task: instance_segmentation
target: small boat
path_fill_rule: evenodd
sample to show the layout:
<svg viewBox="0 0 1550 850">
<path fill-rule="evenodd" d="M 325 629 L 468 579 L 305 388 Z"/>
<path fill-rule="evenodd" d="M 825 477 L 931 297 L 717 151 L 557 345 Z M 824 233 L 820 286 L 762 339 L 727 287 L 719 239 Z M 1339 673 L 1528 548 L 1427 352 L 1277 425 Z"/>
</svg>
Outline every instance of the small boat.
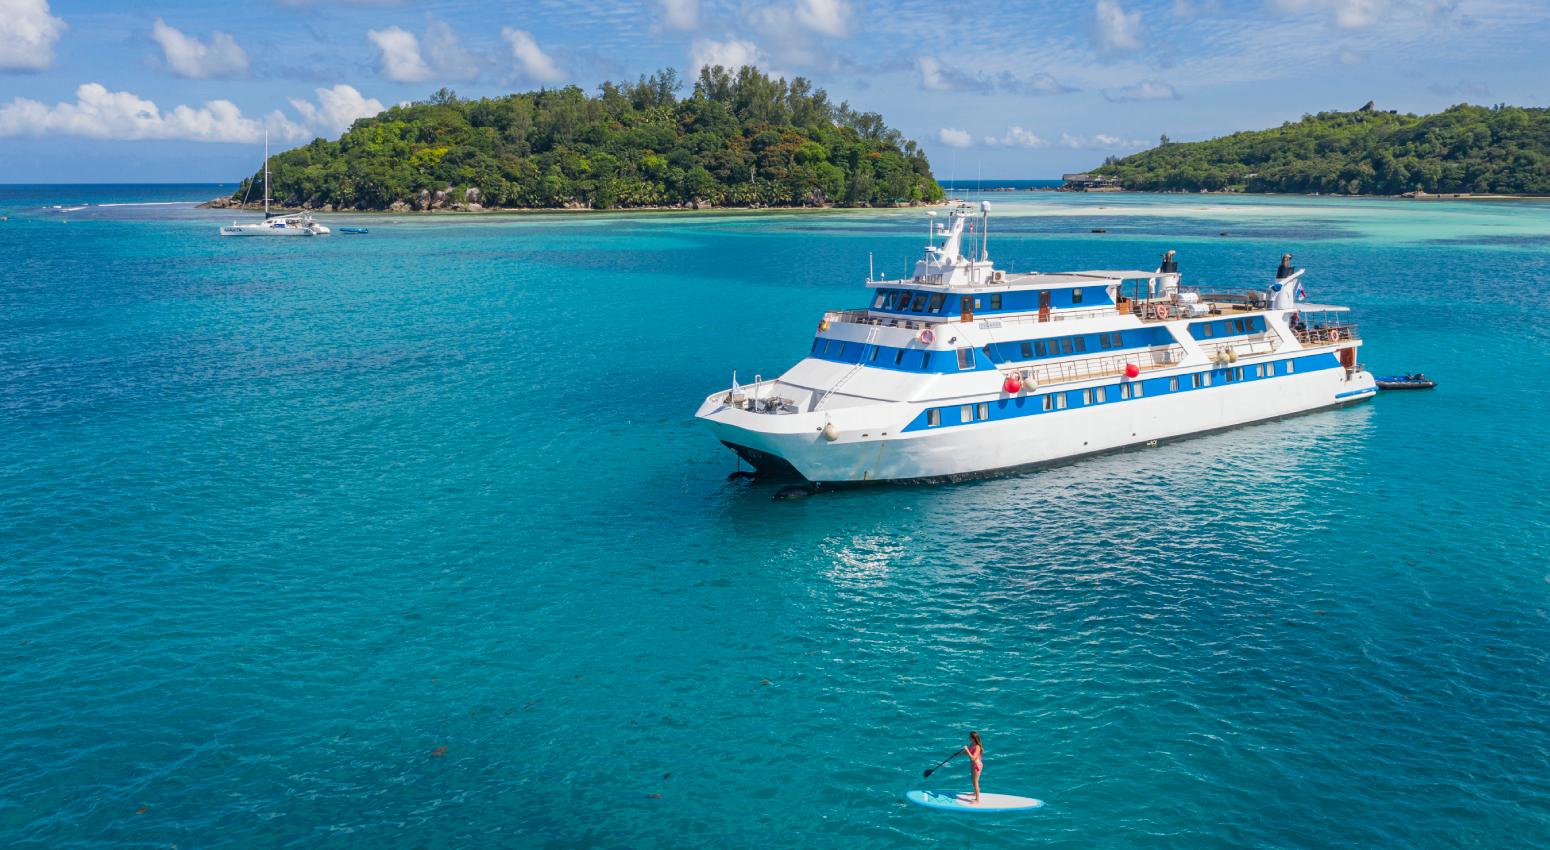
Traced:
<svg viewBox="0 0 1550 850">
<path fill-rule="evenodd" d="M 330 234 L 330 229 L 314 219 L 308 211 L 297 214 L 270 213 L 269 181 L 270 177 L 269 160 L 269 140 L 267 130 L 265 134 L 264 183 L 264 220 L 260 222 L 250 222 L 246 223 L 234 221 L 232 225 L 219 227 L 220 236 L 244 237 L 261 236 L 322 236 Z"/>
<path fill-rule="evenodd" d="M 369 229 L 365 228 L 351 227 L 340 227 L 339 231 L 344 234 L 365 234 L 369 233 Z"/>
<path fill-rule="evenodd" d="M 1374 380 L 1378 388 L 1385 390 L 1430 389 L 1435 387 L 1437 383 L 1420 373 L 1403 375 L 1378 377 Z"/>
</svg>

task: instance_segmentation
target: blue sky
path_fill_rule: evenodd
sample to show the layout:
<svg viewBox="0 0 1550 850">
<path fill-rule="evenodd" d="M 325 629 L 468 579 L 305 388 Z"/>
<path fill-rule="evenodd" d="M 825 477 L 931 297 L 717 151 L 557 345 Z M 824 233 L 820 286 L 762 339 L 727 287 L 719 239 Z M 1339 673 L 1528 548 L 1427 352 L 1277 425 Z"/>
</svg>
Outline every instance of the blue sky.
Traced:
<svg viewBox="0 0 1550 850">
<path fill-rule="evenodd" d="M 1550 3 L 1513 0 L 1090 0 L 1062 3 L 940 3 L 862 0 L 536 0 L 519 4 L 450 0 L 260 0 L 256 2 L 0 0 L 0 182 L 231 181 L 254 168 L 265 127 L 279 150 L 319 135 L 334 137 L 352 120 L 394 103 L 423 98 L 444 84 L 470 97 L 574 82 L 591 91 L 603 79 L 630 79 L 668 65 L 691 77 L 700 63 L 753 64 L 782 75 L 805 75 L 856 107 L 877 112 L 927 148 L 939 178 L 1048 177 L 1147 147 L 1163 134 L 1182 141 L 1274 125 L 1312 111 L 1355 108 L 1371 98 L 1381 107 L 1426 113 L 1460 102 L 1546 106 Z"/>
</svg>

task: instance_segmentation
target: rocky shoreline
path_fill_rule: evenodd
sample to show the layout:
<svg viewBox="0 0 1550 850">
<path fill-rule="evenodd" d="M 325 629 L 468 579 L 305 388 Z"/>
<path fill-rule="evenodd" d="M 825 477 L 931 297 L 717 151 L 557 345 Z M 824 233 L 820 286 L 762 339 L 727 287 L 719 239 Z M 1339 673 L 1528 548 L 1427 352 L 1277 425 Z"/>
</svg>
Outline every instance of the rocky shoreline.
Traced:
<svg viewBox="0 0 1550 850">
<path fill-rule="evenodd" d="M 413 202 L 399 200 L 384 208 L 336 207 L 332 204 L 313 205 L 310 201 L 298 204 L 291 200 L 278 204 L 272 199 L 270 205 L 271 214 L 309 211 L 322 213 L 488 213 L 539 212 L 592 212 L 750 210 L 769 210 L 901 208 L 942 205 L 949 201 L 897 203 L 887 207 L 856 206 L 846 207 L 824 201 L 798 206 L 771 206 L 759 204 L 740 206 L 722 206 L 700 201 L 674 205 L 622 206 L 599 209 L 579 201 L 572 201 L 560 206 L 544 207 L 510 207 L 484 206 L 479 202 L 480 194 L 476 187 L 464 190 L 462 200 L 455 200 L 456 194 L 451 188 L 437 191 L 422 190 Z M 242 203 L 229 197 L 219 197 L 198 205 L 199 208 L 263 211 L 262 201 Z"/>
</svg>

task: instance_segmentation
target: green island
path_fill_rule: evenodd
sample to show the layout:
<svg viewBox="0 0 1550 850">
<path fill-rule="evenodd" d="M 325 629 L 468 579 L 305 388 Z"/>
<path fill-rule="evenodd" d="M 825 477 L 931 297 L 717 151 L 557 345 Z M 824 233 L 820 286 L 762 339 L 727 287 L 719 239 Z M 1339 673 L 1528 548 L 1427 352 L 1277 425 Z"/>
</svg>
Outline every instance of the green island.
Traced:
<svg viewBox="0 0 1550 850">
<path fill-rule="evenodd" d="M 1378 110 L 1371 103 L 1352 112 L 1324 112 L 1268 130 L 1248 131 L 1200 142 L 1170 142 L 1165 135 L 1160 146 L 1123 158 L 1111 158 L 1091 175 L 1118 183 L 1120 188 L 1147 191 L 1226 191 L 1381 195 L 1466 193 L 1510 195 L 1550 195 L 1550 109 L 1457 105 L 1437 114 L 1421 116 Z"/>
<path fill-rule="evenodd" d="M 875 114 L 836 104 L 804 78 L 775 79 L 747 66 L 734 72 L 718 66 L 702 69 L 689 97 L 679 98 L 680 78 L 671 68 L 626 84 L 603 83 L 594 97 L 574 86 L 479 99 L 463 99 L 444 88 L 426 101 L 395 107 L 356 122 L 337 140 L 319 139 L 271 158 L 271 197 L 283 206 L 324 210 L 394 210 L 573 209 L 843 206 L 856 207 L 936 202 L 943 197 L 923 151 Z M 261 170 L 217 206 L 251 205 L 262 198 Z"/>
</svg>

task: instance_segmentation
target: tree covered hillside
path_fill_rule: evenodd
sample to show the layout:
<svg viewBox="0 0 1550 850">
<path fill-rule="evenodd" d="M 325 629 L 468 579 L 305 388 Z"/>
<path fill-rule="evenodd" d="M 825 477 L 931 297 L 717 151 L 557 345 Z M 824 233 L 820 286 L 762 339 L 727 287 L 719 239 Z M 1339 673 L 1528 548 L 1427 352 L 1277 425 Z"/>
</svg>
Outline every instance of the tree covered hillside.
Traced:
<svg viewBox="0 0 1550 850">
<path fill-rule="evenodd" d="M 1270 130 L 1242 132 L 1204 142 L 1170 143 L 1121 159 L 1112 159 L 1095 172 L 1118 177 L 1125 188 L 1144 190 L 1240 189 L 1253 192 L 1400 194 L 1418 190 L 1430 193 L 1550 194 L 1550 109 L 1459 105 L 1434 115 L 1420 116 L 1373 110 L 1371 103 L 1356 112 L 1324 112 Z"/>
<path fill-rule="evenodd" d="M 393 108 L 357 122 L 337 141 L 319 140 L 272 158 L 272 197 L 285 205 L 358 209 L 425 208 L 475 202 L 484 207 L 607 208 L 702 204 L 720 206 L 870 205 L 939 200 L 942 195 L 923 152 L 874 113 L 856 113 L 845 103 L 835 105 L 806 79 L 774 79 L 748 66 L 732 72 L 718 66 L 702 70 L 689 97 L 679 99 L 679 77 L 669 68 L 633 84 L 604 83 L 592 97 L 576 86 L 474 100 L 462 99 L 444 89 L 425 102 Z M 232 198 L 261 198 L 261 184 L 245 181 Z"/>
</svg>

